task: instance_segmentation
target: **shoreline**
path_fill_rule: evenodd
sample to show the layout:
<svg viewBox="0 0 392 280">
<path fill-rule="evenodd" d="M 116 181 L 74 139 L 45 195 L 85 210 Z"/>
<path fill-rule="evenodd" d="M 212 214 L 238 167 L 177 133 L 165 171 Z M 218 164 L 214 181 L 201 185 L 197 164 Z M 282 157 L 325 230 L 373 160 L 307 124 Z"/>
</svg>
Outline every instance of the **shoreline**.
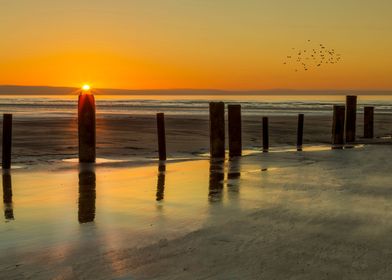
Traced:
<svg viewBox="0 0 392 280">
<path fill-rule="evenodd" d="M 56 118 L 50 119 L 37 117 L 33 119 L 15 117 L 13 127 L 13 139 L 12 160 L 14 165 L 21 165 L 50 164 L 54 161 L 77 157 L 77 123 L 76 118 Z M 108 116 L 97 115 L 97 157 L 102 158 L 124 160 L 145 159 L 142 161 L 149 161 L 158 157 L 156 122 L 155 115 L 147 116 L 124 115 L 120 116 Z M 194 158 L 209 152 L 209 127 L 208 116 L 166 116 L 166 134 L 167 152 L 169 158 Z M 295 147 L 296 141 L 297 117 L 293 116 L 269 116 L 270 126 L 270 148 Z M 331 145 L 332 116 L 305 116 L 304 135 L 303 140 L 304 146 Z M 256 116 L 243 116 L 242 130 L 243 150 L 261 150 L 262 142 L 261 136 L 262 128 L 261 118 Z M 375 137 L 385 137 L 369 141 L 361 139 L 362 129 L 362 114 L 358 114 L 357 121 L 357 127 L 358 143 L 367 143 L 388 142 L 391 135 L 392 115 L 375 114 Z"/>
</svg>

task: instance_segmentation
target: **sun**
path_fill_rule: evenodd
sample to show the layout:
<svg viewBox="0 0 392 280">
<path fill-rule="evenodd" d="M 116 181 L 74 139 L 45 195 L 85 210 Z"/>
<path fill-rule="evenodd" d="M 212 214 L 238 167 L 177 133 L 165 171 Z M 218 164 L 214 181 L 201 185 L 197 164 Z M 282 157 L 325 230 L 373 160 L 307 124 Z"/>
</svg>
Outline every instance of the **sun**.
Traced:
<svg viewBox="0 0 392 280">
<path fill-rule="evenodd" d="M 90 85 L 86 84 L 85 83 L 82 87 L 82 90 L 85 91 L 89 91 L 91 89 Z"/>
</svg>

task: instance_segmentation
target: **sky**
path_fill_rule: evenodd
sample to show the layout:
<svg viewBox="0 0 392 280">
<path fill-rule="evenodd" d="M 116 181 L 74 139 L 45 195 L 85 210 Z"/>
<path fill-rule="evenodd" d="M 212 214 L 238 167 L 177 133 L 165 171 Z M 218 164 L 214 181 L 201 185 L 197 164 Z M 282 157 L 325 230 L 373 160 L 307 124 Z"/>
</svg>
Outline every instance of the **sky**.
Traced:
<svg viewBox="0 0 392 280">
<path fill-rule="evenodd" d="M 181 88 L 238 90 L 277 89 L 392 89 L 392 0 L 295 0 L 70 0 L 64 1 L 42 0 L 0 0 L 0 85 L 40 85 L 77 87 L 88 82 L 94 87 L 129 89 L 177 89 Z M 309 41 L 333 48 L 342 55 L 341 63 L 295 72 L 292 66 L 282 64 L 293 48 L 304 48 Z"/>
</svg>

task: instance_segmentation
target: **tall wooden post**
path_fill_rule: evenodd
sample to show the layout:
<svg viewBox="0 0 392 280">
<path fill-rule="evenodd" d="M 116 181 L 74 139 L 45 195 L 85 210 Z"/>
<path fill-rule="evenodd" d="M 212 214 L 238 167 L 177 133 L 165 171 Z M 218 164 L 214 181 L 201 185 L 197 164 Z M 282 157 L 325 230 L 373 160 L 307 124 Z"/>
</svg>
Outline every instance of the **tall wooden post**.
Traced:
<svg viewBox="0 0 392 280">
<path fill-rule="evenodd" d="M 374 107 L 364 107 L 364 138 L 373 138 L 374 136 Z"/>
<path fill-rule="evenodd" d="M 4 114 L 3 117 L 3 126 L 2 147 L 2 168 L 5 169 L 10 169 L 11 167 L 11 160 L 12 140 L 12 114 Z"/>
<path fill-rule="evenodd" d="M 225 158 L 225 129 L 224 102 L 212 102 L 209 104 L 210 122 L 210 154 L 212 158 Z"/>
<path fill-rule="evenodd" d="M 346 123 L 345 128 L 346 138 L 346 142 L 355 142 L 356 134 L 356 116 L 357 100 L 357 96 L 346 96 Z"/>
<path fill-rule="evenodd" d="M 333 115 L 332 136 L 332 141 L 333 149 L 338 149 L 343 148 L 344 142 L 344 134 L 345 114 L 345 107 L 343 106 L 334 105 L 333 110 Z"/>
<path fill-rule="evenodd" d="M 302 151 L 303 141 L 303 137 L 304 119 L 304 114 L 299 114 L 298 117 L 297 137 L 297 151 Z"/>
<path fill-rule="evenodd" d="M 268 121 L 268 117 L 263 117 L 262 122 L 262 127 L 263 135 L 262 133 L 263 139 L 263 152 L 268 152 L 269 148 L 269 130 Z"/>
<path fill-rule="evenodd" d="M 242 134 L 241 123 L 241 105 L 228 105 L 228 122 L 229 144 L 229 155 L 230 157 L 241 156 L 242 154 L 242 137 L 241 132 Z"/>
<path fill-rule="evenodd" d="M 79 147 L 79 162 L 84 163 L 94 163 L 96 159 L 96 128 L 95 105 L 95 100 L 93 95 L 88 93 L 84 93 L 79 95 L 78 108 L 78 125 Z"/>
<path fill-rule="evenodd" d="M 163 160 L 162 161 L 167 159 L 166 152 L 166 147 L 165 128 L 164 113 L 157 113 L 157 122 L 158 142 L 158 146 L 159 156 L 159 160 Z"/>
</svg>

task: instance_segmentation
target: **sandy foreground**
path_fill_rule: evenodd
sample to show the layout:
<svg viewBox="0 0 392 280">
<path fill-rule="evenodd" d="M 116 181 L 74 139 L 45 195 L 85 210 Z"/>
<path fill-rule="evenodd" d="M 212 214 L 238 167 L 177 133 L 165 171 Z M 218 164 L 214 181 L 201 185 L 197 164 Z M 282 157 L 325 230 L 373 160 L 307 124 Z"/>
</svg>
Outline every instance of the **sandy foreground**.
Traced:
<svg viewBox="0 0 392 280">
<path fill-rule="evenodd" d="M 30 169 L 16 169 L 12 171 L 12 204 L 4 204 L 6 221 L 0 225 L 0 279 L 392 279 L 392 200 L 391 145 L 376 145 L 343 150 L 331 150 L 319 147 L 302 152 L 280 152 L 265 154 L 258 153 L 223 163 L 200 160 L 167 163 L 165 170 L 156 164 L 140 167 L 98 165 L 95 170 L 96 181 L 80 175 L 76 163 L 59 163 L 50 167 Z M 85 192 L 90 183 L 94 185 L 92 193 Z"/>
</svg>

